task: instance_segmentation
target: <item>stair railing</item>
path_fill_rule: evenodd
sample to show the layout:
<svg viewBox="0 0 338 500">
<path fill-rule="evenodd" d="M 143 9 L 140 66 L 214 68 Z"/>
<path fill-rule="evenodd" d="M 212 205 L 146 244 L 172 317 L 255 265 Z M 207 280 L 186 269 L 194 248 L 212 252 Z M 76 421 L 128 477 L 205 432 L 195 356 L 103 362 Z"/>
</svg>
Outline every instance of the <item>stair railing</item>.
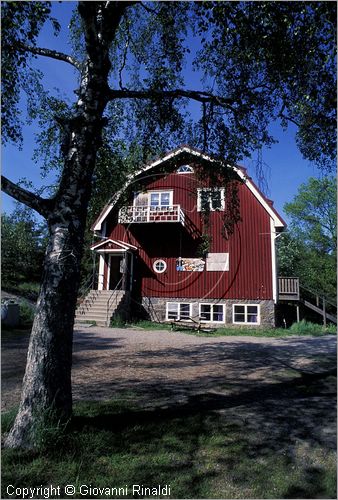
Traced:
<svg viewBox="0 0 338 500">
<path fill-rule="evenodd" d="M 330 304 L 332 306 L 336 309 L 337 309 L 337 305 L 332 298 L 328 298 L 328 297 L 321 294 L 301 285 L 300 286 L 301 289 L 306 291 L 315 297 L 322 300 L 322 301 L 324 300 L 326 304 Z"/>
<path fill-rule="evenodd" d="M 80 287 L 78 299 L 77 298 L 78 305 L 88 309 L 89 305 L 93 302 L 94 298 L 94 296 L 93 296 L 89 299 L 87 296 L 90 290 L 94 289 L 96 274 L 94 270 L 92 273 L 82 286 Z"/>
<path fill-rule="evenodd" d="M 114 289 L 109 297 L 108 302 L 107 300 L 106 318 L 107 326 L 110 319 L 109 316 L 109 312 L 111 308 L 113 301 L 113 299 L 116 299 L 116 306 L 117 304 L 117 294 L 116 292 L 121 289 L 119 288 L 122 282 L 124 277 L 122 276 L 121 278 Z"/>
<path fill-rule="evenodd" d="M 301 299 L 301 300 L 306 306 L 322 315 L 323 317 L 323 323 L 326 328 L 327 318 L 337 324 L 337 306 L 335 303 L 322 294 L 321 295 L 312 290 L 305 287 L 301 285 L 300 288 L 310 294 L 311 298 L 307 298 L 312 301 L 314 296 L 317 304 L 311 304 L 311 302 L 307 301 L 303 293 Z M 330 313 L 335 312 L 335 316 Z M 331 306 L 331 308 L 327 306 Z"/>
</svg>

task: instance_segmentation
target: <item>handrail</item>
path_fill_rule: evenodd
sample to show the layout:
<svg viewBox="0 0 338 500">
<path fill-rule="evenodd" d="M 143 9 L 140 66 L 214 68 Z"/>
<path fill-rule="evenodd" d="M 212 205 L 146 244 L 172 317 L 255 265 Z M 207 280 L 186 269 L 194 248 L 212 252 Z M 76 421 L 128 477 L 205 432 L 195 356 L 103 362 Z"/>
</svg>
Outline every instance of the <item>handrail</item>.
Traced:
<svg viewBox="0 0 338 500">
<path fill-rule="evenodd" d="M 80 294 L 79 298 L 78 296 L 78 301 L 82 302 L 82 300 L 84 300 L 88 293 L 93 287 L 95 280 L 95 278 L 96 274 L 95 269 L 86 281 L 85 280 L 84 286 L 83 284 L 79 290 Z"/>
<path fill-rule="evenodd" d="M 324 294 L 320 293 L 318 293 L 308 288 L 303 286 L 304 285 L 299 285 L 301 289 L 302 289 L 308 292 L 316 297 L 318 297 L 323 300 L 324 299 L 326 303 L 332 305 L 336 310 L 338 305 L 333 302 L 331 302 L 332 298 L 330 298 L 331 300 L 328 299 Z"/>
<path fill-rule="evenodd" d="M 174 205 L 152 206 L 151 205 L 139 206 L 124 206 L 120 208 L 118 219 L 119 223 L 140 223 L 163 222 L 179 222 L 184 226 L 184 213 L 179 203 Z M 163 217 L 160 219 L 157 217 Z"/>
<path fill-rule="evenodd" d="M 118 289 L 119 291 L 119 287 L 123 279 L 123 276 L 122 276 L 114 289 L 109 297 L 109 298 L 107 302 L 106 319 L 108 325 L 109 317 L 109 313 L 110 305 L 111 301 L 115 294 Z"/>
</svg>

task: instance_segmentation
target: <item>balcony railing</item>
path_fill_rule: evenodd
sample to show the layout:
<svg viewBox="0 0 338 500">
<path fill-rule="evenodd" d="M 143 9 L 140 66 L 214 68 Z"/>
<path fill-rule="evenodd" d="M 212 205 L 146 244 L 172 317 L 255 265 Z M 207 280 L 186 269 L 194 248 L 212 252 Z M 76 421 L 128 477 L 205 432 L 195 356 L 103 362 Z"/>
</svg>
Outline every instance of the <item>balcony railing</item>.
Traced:
<svg viewBox="0 0 338 500">
<path fill-rule="evenodd" d="M 295 277 L 278 277 L 278 282 L 279 300 L 293 300 L 298 301 L 300 296 L 299 291 L 299 278 Z"/>
<path fill-rule="evenodd" d="M 122 224 L 137 223 L 166 223 L 171 222 L 185 224 L 185 218 L 184 213 L 179 204 L 169 206 L 125 206 L 120 209 L 118 221 Z"/>
</svg>

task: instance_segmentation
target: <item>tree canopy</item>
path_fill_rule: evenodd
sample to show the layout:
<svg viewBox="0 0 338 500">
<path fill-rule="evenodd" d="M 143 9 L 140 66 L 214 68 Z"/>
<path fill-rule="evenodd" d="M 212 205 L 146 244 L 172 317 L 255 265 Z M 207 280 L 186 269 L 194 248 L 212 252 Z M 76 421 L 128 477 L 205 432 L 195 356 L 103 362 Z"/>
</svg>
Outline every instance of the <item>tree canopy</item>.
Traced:
<svg viewBox="0 0 338 500">
<path fill-rule="evenodd" d="M 332 177 L 320 178 L 310 178 L 308 182 L 301 185 L 298 192 L 293 201 L 285 205 L 284 210 L 290 219 L 289 232 L 281 236 L 278 241 L 279 273 L 285 276 L 298 276 L 302 285 L 329 298 L 336 299 L 336 261 L 337 239 L 336 190 L 337 190 L 336 179 Z"/>
<path fill-rule="evenodd" d="M 277 119 L 285 127 L 291 122 L 297 125 L 297 142 L 303 157 L 326 169 L 334 168 L 336 116 L 335 26 L 336 4 L 329 2 L 125 2 L 123 15 L 111 43 L 109 54 L 109 87 L 105 89 L 107 125 L 106 147 L 111 148 L 115 138 L 122 138 L 128 146 L 139 144 L 141 160 L 183 142 L 220 154 L 229 161 L 236 162 L 274 140 L 269 131 L 269 124 Z M 54 166 L 62 163 L 62 151 L 67 145 L 67 135 L 62 124 L 75 110 L 72 96 L 64 97 L 43 87 L 43 77 L 34 60 L 39 56 L 50 57 L 72 65 L 76 72 L 82 68 L 85 60 L 85 33 L 80 13 L 75 7 L 69 32 L 70 54 L 38 46 L 38 34 L 43 25 L 48 22 L 56 35 L 64 28 L 51 15 L 51 2 L 5 2 L 3 9 L 3 131 L 5 140 L 17 141 L 21 139 L 19 97 L 25 92 L 29 118 L 38 119 L 41 128 L 39 148 L 46 152 L 44 161 Z M 190 113 L 192 100 L 200 106 L 200 115 Z M 100 4 L 93 2 L 93 15 Z"/>
</svg>

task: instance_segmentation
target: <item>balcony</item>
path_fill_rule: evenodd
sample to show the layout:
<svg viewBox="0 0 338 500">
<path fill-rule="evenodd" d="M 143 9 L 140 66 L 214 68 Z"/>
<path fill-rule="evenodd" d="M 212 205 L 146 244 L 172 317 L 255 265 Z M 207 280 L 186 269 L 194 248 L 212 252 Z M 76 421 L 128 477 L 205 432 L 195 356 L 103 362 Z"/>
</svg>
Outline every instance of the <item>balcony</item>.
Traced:
<svg viewBox="0 0 338 500">
<path fill-rule="evenodd" d="M 122 224 L 139 223 L 181 223 L 184 227 L 185 221 L 184 213 L 179 204 L 170 206 L 125 206 L 120 209 L 119 212 L 118 222 Z"/>
<path fill-rule="evenodd" d="M 299 301 L 300 296 L 299 289 L 299 277 L 278 277 L 278 282 L 279 300 L 288 301 Z"/>
</svg>

